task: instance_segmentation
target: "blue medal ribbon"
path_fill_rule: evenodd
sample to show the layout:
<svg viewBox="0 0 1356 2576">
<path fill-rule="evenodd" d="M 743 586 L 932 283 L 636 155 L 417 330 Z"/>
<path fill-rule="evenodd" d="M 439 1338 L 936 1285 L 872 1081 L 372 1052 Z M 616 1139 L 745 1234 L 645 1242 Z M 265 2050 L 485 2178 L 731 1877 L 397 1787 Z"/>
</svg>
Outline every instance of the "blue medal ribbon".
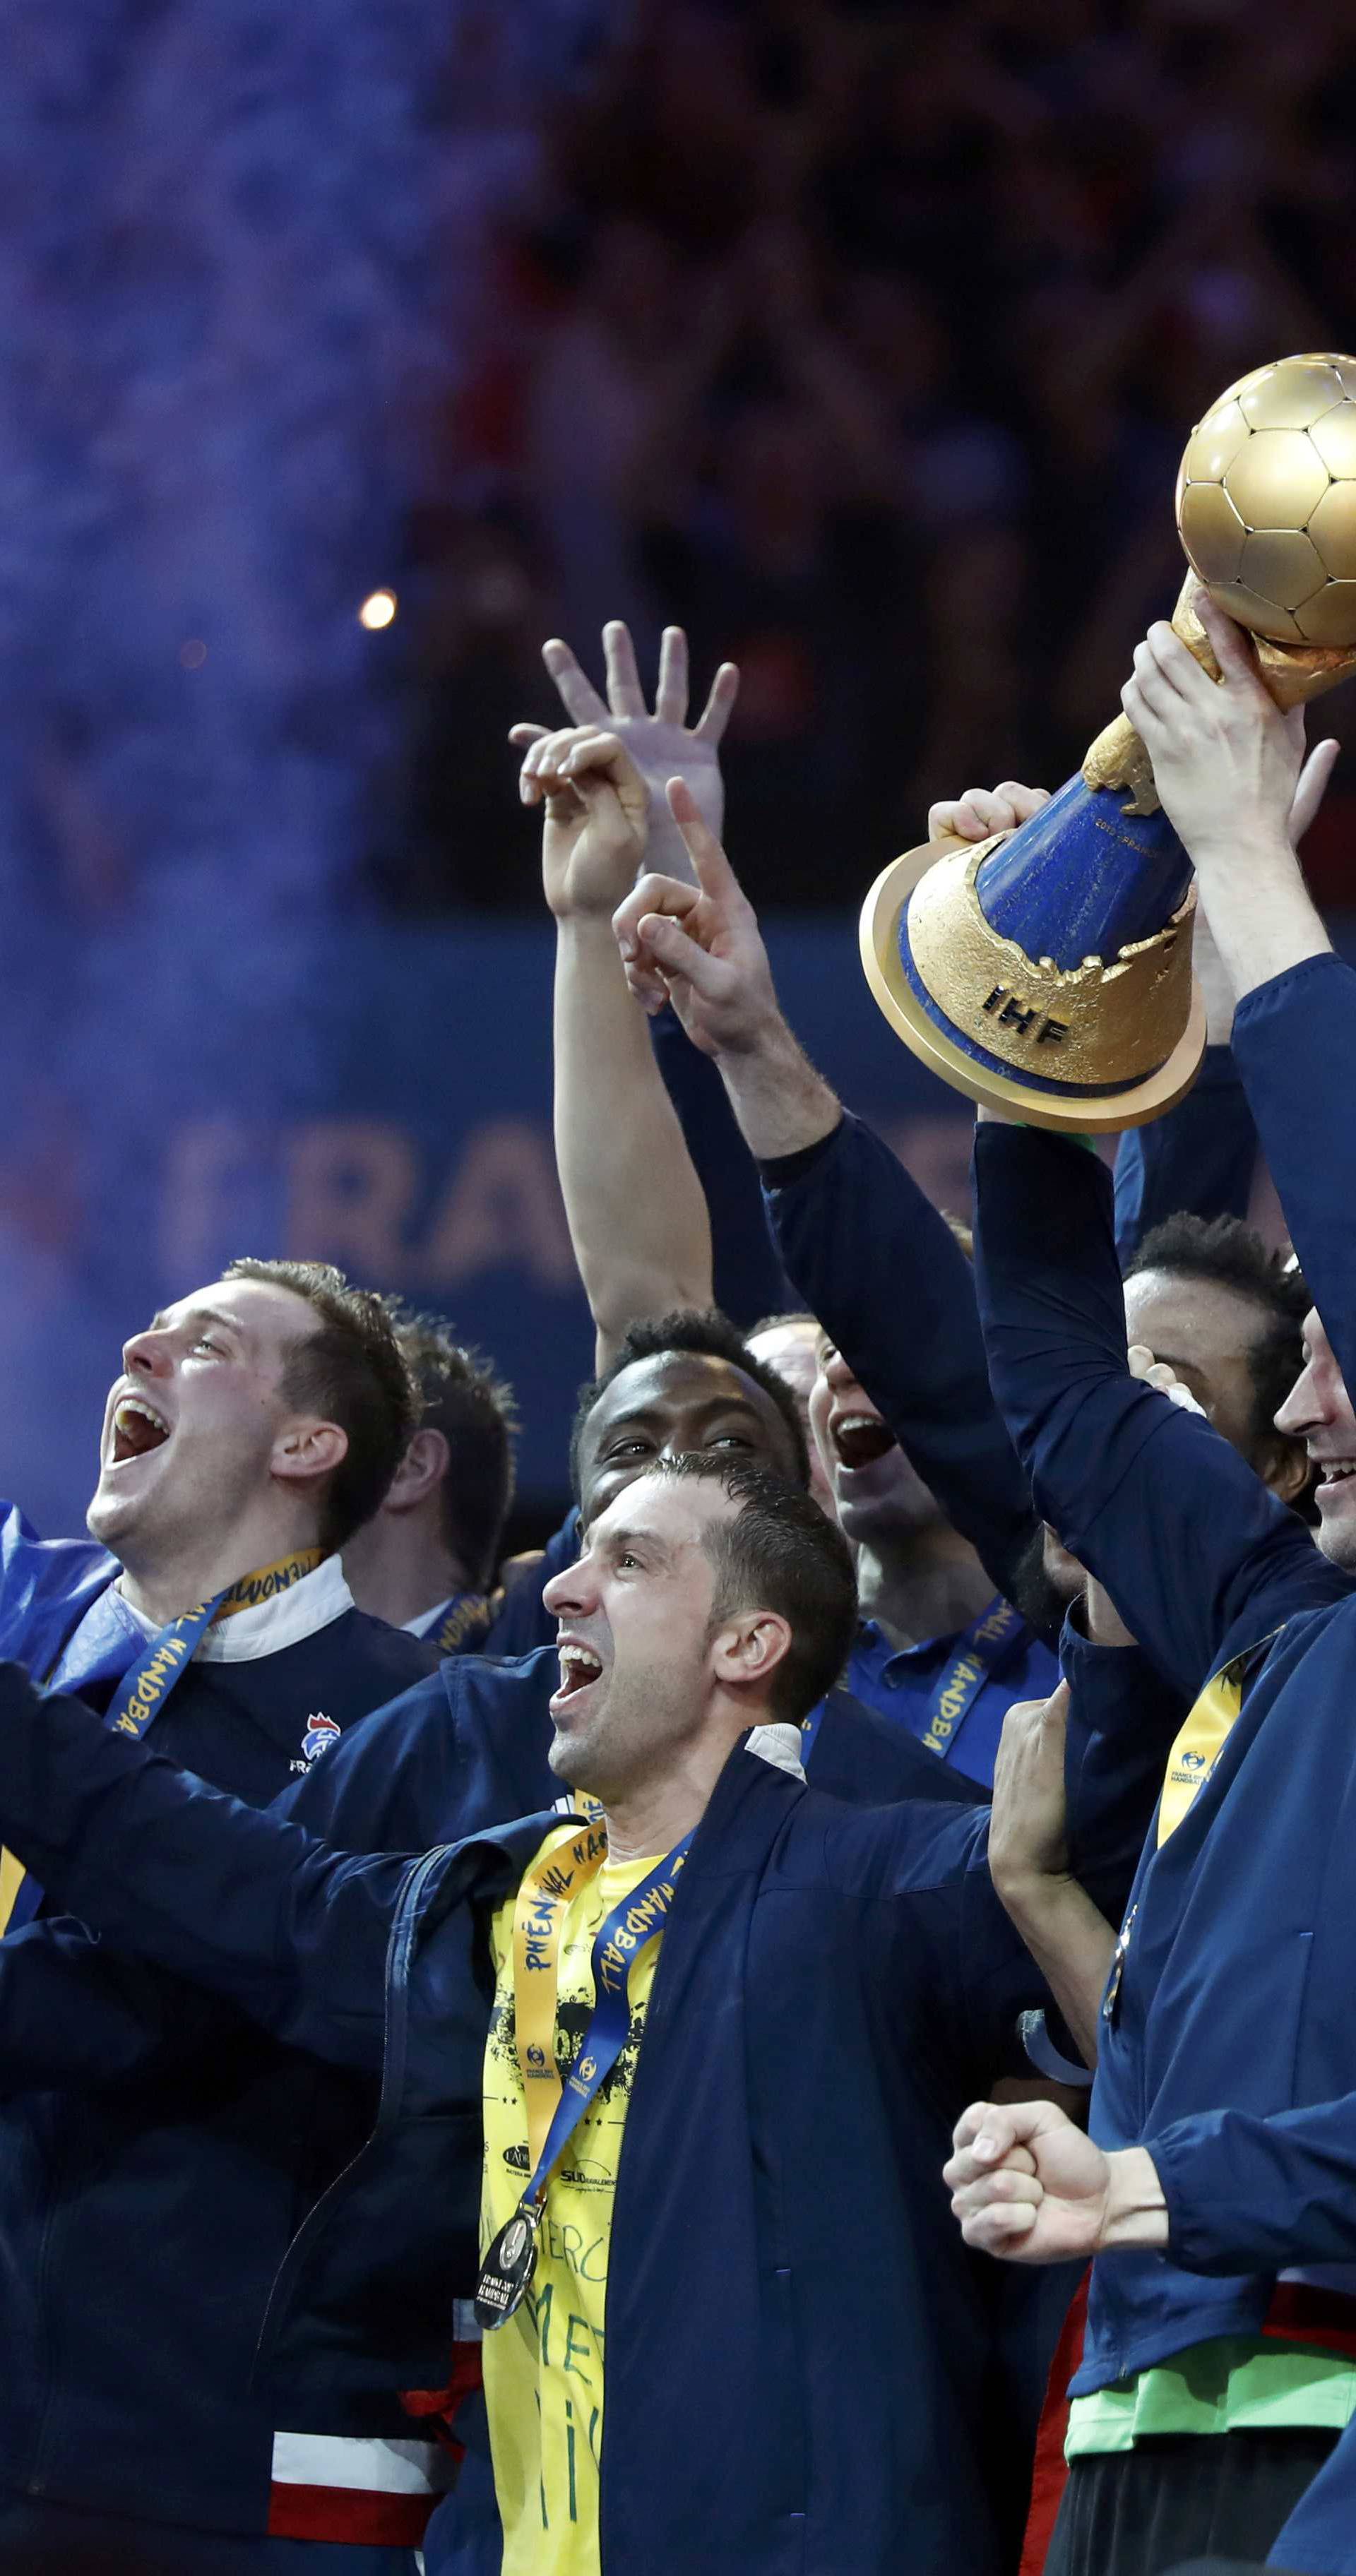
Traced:
<svg viewBox="0 0 1356 2576">
<path fill-rule="evenodd" d="M 926 1748 L 944 1760 L 954 1750 L 955 1740 L 979 1692 L 1028 1641 L 1032 1632 L 1019 1612 L 1001 1596 L 996 1596 L 961 1635 L 934 1690 L 929 1707 L 927 1727 L 920 1739 Z M 807 1768 L 827 1702 L 822 1700 L 802 1726 L 801 1762 Z"/>
<path fill-rule="evenodd" d="M 932 1697 L 927 1728 L 919 1741 L 941 1759 L 947 1758 L 979 1692 L 1026 1643 L 1031 1633 L 1020 1612 L 1001 1596 L 996 1596 L 962 1634 Z"/>
<path fill-rule="evenodd" d="M 591 1962 L 596 2001 L 573 2067 L 564 2080 L 561 2094 L 524 2200 L 542 2201 L 550 2172 L 621 2055 L 630 2031 L 629 1970 L 641 1950 L 661 1931 L 673 1899 L 674 1881 L 684 1864 L 693 1836 L 690 1831 L 669 1853 L 643 1885 L 632 1889 L 605 1918 L 594 1940 Z"/>
<path fill-rule="evenodd" d="M 635 1959 L 664 1926 L 693 1836 L 689 1831 L 651 1873 L 609 1912 L 595 1937 L 591 1958 L 596 2001 L 574 2064 L 564 2080 L 528 2184 L 512 2217 L 499 2231 L 485 2255 L 475 2306 L 483 2330 L 494 2331 L 521 2303 L 531 2281 L 550 2174 L 622 2054 L 630 2033 L 629 1971 Z M 561 1870 L 539 1863 L 535 1884 L 538 1900 L 520 1908 L 521 1950 L 515 1932 L 515 1991 L 518 1967 L 536 1973 L 557 1968 L 565 1912 L 580 1882 L 596 1869 L 600 1832 L 592 1827 L 571 1846 L 560 1846 Z M 520 1998 L 518 2043 L 530 2132 L 539 2129 L 527 2079 L 551 2080 L 553 2072 L 544 2046 L 524 2036 Z M 540 2007 L 535 1997 L 531 2025 L 546 2034 Z M 557 2001 L 553 1994 L 548 2007 L 553 2028 Z"/>
</svg>

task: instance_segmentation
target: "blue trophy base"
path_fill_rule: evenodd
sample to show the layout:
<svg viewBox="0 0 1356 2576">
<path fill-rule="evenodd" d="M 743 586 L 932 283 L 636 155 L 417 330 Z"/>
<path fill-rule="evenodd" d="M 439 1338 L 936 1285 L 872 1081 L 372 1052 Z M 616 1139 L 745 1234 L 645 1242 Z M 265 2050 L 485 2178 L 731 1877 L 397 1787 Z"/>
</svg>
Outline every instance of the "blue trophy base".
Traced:
<svg viewBox="0 0 1356 2576">
<path fill-rule="evenodd" d="M 1120 947 L 1153 935 L 1185 897 L 1191 871 L 1164 817 L 1123 818 L 1110 798 L 1116 820 L 1110 828 L 1103 795 L 1074 780 L 1021 831 L 1003 837 L 980 860 L 975 892 L 984 880 L 984 915 L 1003 936 L 1017 940 L 1026 954 L 1076 968 L 1092 956 L 1115 959 Z M 907 938 L 905 916 L 912 892 L 931 867 L 965 846 L 949 841 L 922 846 L 893 861 L 877 879 L 862 910 L 860 940 L 864 972 L 878 1005 L 899 1038 L 952 1089 L 1028 1123 L 1067 1133 L 1117 1133 L 1165 1114 L 1192 1086 L 1206 1045 L 1205 1005 L 1193 980 L 1185 1027 L 1160 1064 L 1128 1081 L 1077 1082 L 1013 1066 L 954 1023 L 923 981 Z M 1070 922 L 1071 828 L 1075 840 L 1093 832 L 1104 880 L 1109 855 L 1121 880 L 1095 920 L 1085 906 Z M 1022 900 L 1023 869 L 997 866 L 1022 841 L 1037 868 Z M 1020 905 L 1020 927 L 1009 917 L 993 921 L 990 870 L 998 875 L 993 909 L 1006 917 Z M 1063 855 L 1057 871 L 1052 858 L 1057 838 Z M 1107 850 L 1113 837 L 1125 853 Z"/>
</svg>

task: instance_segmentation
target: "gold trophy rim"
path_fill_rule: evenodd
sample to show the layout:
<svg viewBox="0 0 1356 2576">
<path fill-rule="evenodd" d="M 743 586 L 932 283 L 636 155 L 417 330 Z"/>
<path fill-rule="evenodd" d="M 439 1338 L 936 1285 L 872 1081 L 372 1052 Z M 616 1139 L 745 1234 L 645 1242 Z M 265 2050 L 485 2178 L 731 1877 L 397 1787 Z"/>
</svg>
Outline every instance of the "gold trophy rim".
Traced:
<svg viewBox="0 0 1356 2576">
<path fill-rule="evenodd" d="M 927 870 L 962 847 L 988 852 L 1012 835 L 1005 831 L 976 846 L 956 836 L 916 846 L 888 863 L 871 886 L 861 910 L 859 934 L 863 969 L 872 994 L 895 1035 L 934 1073 L 977 1103 L 1011 1111 L 1027 1124 L 1063 1133 L 1098 1134 L 1122 1132 L 1153 1121 L 1175 1106 L 1195 1082 L 1207 1041 L 1205 1000 L 1193 973 L 1187 1026 L 1165 1062 L 1142 1082 L 1102 1098 L 1086 1094 L 1073 1101 L 1027 1088 L 1018 1078 L 990 1072 L 953 1043 L 924 1010 L 908 982 L 899 959 L 899 923 L 909 897 Z"/>
</svg>

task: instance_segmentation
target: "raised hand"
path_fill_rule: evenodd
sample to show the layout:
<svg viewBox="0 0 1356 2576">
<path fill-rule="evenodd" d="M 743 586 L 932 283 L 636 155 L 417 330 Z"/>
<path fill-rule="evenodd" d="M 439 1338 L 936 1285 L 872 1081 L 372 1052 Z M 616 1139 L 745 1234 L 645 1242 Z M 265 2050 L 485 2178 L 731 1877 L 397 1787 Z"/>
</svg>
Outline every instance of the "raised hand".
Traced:
<svg viewBox="0 0 1356 2576">
<path fill-rule="evenodd" d="M 1069 1689 L 1062 1681 L 1048 1699 L 1012 1703 L 1005 1717 L 995 1768 L 989 1847 L 990 1872 L 1001 1896 L 1025 1883 L 1067 1876 L 1065 1760 Z"/>
<path fill-rule="evenodd" d="M 1028 787 L 1014 781 L 1005 781 L 992 790 L 968 789 L 959 799 L 936 802 L 930 807 L 927 819 L 927 841 L 950 837 L 978 842 L 998 832 L 1013 829 L 1030 819 L 1050 798 L 1049 790 Z"/>
<path fill-rule="evenodd" d="M 646 845 L 646 788 L 637 768 L 614 734 L 586 726 L 551 734 L 538 733 L 526 753 L 520 777 L 520 796 L 525 805 L 544 804 L 543 881 L 547 903 L 556 918 L 609 917 L 633 881 Z"/>
<path fill-rule="evenodd" d="M 723 823 L 723 787 L 717 754 L 738 692 L 739 674 L 733 663 L 721 664 L 697 724 L 688 727 L 689 682 L 687 641 L 681 627 L 664 629 L 654 710 L 647 710 L 630 632 L 622 621 L 611 621 L 603 631 L 607 697 L 603 699 L 564 640 L 551 638 L 543 647 L 543 659 L 575 729 L 606 732 L 622 746 L 645 784 L 648 849 L 651 865 L 687 878 L 689 870 L 682 838 L 675 825 L 665 795 L 666 782 L 676 775 L 690 788 L 700 814 L 718 837 Z M 510 739 L 524 750 L 550 737 L 548 728 L 522 723 L 512 729 Z"/>
<path fill-rule="evenodd" d="M 630 987 L 652 1015 L 670 1001 L 693 1043 L 713 1057 L 753 1051 L 781 1021 L 767 955 L 755 912 L 740 887 L 721 844 L 704 819 L 691 787 L 679 776 L 667 785 L 667 806 L 693 866 L 696 884 L 649 871 L 617 910 L 613 925 Z"/>
<path fill-rule="evenodd" d="M 1206 1418 L 1205 1409 L 1168 1363 L 1158 1362 L 1149 1346 L 1135 1344 L 1130 1346 L 1127 1354 L 1129 1371 L 1133 1377 L 1167 1395 L 1170 1401 L 1183 1410 Z"/>
<path fill-rule="evenodd" d="M 1277 846 L 1296 848 L 1321 803 L 1339 749 L 1336 741 L 1322 741 L 1306 759 L 1303 707 L 1281 713 L 1262 683 L 1246 635 L 1201 589 L 1192 601 L 1219 663 L 1220 679 L 1214 681 L 1165 621 L 1156 622 L 1135 654 L 1133 676 L 1122 692 L 1122 705 L 1149 752 L 1162 804 L 1191 857 L 1199 864 L 1216 851 L 1231 862 Z"/>
</svg>

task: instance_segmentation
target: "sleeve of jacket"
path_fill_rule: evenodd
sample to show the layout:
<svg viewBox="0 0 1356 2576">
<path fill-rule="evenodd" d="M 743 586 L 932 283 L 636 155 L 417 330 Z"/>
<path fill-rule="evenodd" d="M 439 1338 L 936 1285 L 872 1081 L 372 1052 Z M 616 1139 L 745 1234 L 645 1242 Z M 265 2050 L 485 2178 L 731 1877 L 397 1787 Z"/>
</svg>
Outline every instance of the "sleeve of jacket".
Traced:
<svg viewBox="0 0 1356 2576">
<path fill-rule="evenodd" d="M 1356 972 L 1332 955 L 1311 959 L 1251 992 L 1240 1005 L 1235 1024 L 1235 1052 L 1288 1228 L 1311 1295 L 1350 1389 L 1356 1387 L 1356 1260 L 1353 1256 L 1351 1211 L 1356 1192 L 1356 1123 L 1352 1117 L 1352 1076 L 1356 1058 Z"/>
<path fill-rule="evenodd" d="M 1158 1799 L 1167 1758 L 1188 1709 L 1187 1698 L 1163 1677 L 1137 1646 L 1111 1647 L 1095 1644 L 1082 1633 L 1071 1610 L 1060 1642 L 1061 1671 L 1070 1691 L 1065 1770 L 1069 1809 L 1069 1868 L 1113 1922 L 1119 1918 Z"/>
<path fill-rule="evenodd" d="M 62 1918 L 42 1918 L 0 1941 L 0 2098 L 31 2091 L 91 2092 L 172 2064 L 180 2068 L 202 2053 L 213 2033 L 220 2039 L 222 2007 L 163 1971 L 113 1953 L 81 1924 Z"/>
<path fill-rule="evenodd" d="M 409 1858 L 339 1854 L 283 1816 L 245 1806 L 105 1726 L 78 1698 L 39 1694 L 18 1665 L 0 1665 L 0 1836 L 63 1904 L 111 1943 L 229 1999 L 278 2037 L 342 2065 L 375 2073 L 382 2060 L 387 1948 L 412 1863 Z"/>
<path fill-rule="evenodd" d="M 742 1135 L 716 1065 L 691 1042 L 672 1008 L 665 1008 L 649 1023 L 653 1050 L 707 1203 L 711 1232 L 713 1291 L 716 1304 L 746 1333 L 763 1318 L 786 1309 L 790 1298 L 781 1258 L 767 1218 L 757 1166 Z"/>
<path fill-rule="evenodd" d="M 1115 1228 L 1121 1269 L 1127 1268 L 1145 1235 L 1165 1218 L 1184 1210 L 1205 1218 L 1247 1215 L 1258 1152 L 1258 1132 L 1229 1046 L 1207 1048 L 1197 1080 L 1183 1100 L 1165 1116 L 1122 1134 L 1115 1161 Z"/>
<path fill-rule="evenodd" d="M 1307 2264 L 1356 2263 L 1356 2092 L 1325 2102 L 1264 2117 L 1228 2109 L 1183 2119 L 1142 2140 L 1159 2174 L 1168 2214 L 1171 2258 L 1188 2271 L 1223 2275 L 1280 2270 Z"/>
<path fill-rule="evenodd" d="M 887 2014 L 900 1993 L 926 1997 L 926 2053 L 942 2073 L 951 2097 L 976 2098 L 999 2074 L 1029 2072 L 1020 2035 L 1020 2016 L 1027 2009 L 1054 2011 L 1052 1998 L 993 1890 L 987 1859 L 989 1816 L 986 1808 L 963 1810 L 905 1800 L 879 1809 L 844 1810 L 826 1829 L 825 1848 L 830 1877 L 882 1911 L 862 1949 L 865 1966 L 881 1983 Z"/>
<path fill-rule="evenodd" d="M 1223 1654 L 1258 1642 L 1292 1614 L 1348 1596 L 1350 1581 L 1319 1556 L 1307 1531 L 1202 1417 L 1188 1414 L 1128 1374 L 1121 1284 L 1113 1237 L 1110 1180 L 1097 1157 L 1073 1140 L 1042 1131 L 983 1121 L 976 1135 L 977 1285 L 994 1392 L 1031 1482 L 1037 1506 L 1065 1544 L 1105 1584 L 1122 1617 L 1165 1676 L 1193 1697 Z"/>
<path fill-rule="evenodd" d="M 115 1561 L 100 1547 L 91 1541 L 43 1541 L 15 1505 L 0 1501 L 0 1656 L 22 1660 L 42 1678 L 55 1664 L 63 1643 L 88 1607 L 118 1571 Z"/>
<path fill-rule="evenodd" d="M 1029 1488 L 991 1394 L 970 1265 L 945 1220 L 883 1141 L 850 1113 L 831 1136 L 802 1154 L 763 1166 L 770 1217 L 795 1291 L 830 1336 L 955 1527 L 973 1543 L 997 1589 L 1009 1596 L 1037 1528 Z"/>
</svg>

